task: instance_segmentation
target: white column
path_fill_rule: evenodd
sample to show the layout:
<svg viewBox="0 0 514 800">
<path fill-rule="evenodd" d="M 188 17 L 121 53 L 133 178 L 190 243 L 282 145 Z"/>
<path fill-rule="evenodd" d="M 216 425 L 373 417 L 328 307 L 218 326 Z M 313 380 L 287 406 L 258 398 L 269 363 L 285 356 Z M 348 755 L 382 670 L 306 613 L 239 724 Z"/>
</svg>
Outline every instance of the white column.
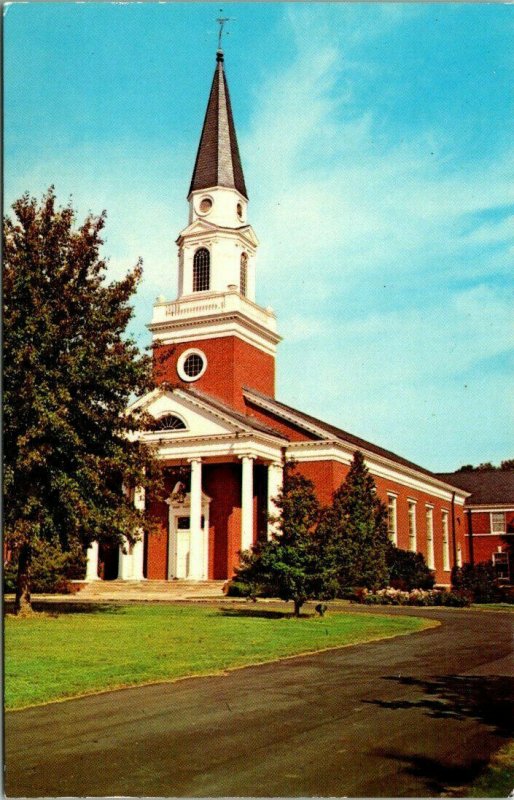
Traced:
<svg viewBox="0 0 514 800">
<path fill-rule="evenodd" d="M 118 579 L 123 580 L 130 580 L 133 576 L 133 551 L 128 541 L 125 541 L 123 546 L 120 544 L 119 549 Z M 124 548 L 126 552 L 122 552 Z"/>
<path fill-rule="evenodd" d="M 88 581 L 99 580 L 98 571 L 98 565 L 99 545 L 97 541 L 93 541 L 88 548 L 86 554 L 87 559 L 86 566 L 86 573 L 85 580 Z"/>
<path fill-rule="evenodd" d="M 242 508 L 241 541 L 241 550 L 249 550 L 253 543 L 253 457 L 249 456 L 242 456 L 242 488 L 241 486 Z"/>
<path fill-rule="evenodd" d="M 189 578 L 193 580 L 202 580 L 204 577 L 203 566 L 203 532 L 201 527 L 202 505 L 202 463 L 200 458 L 190 459 L 191 467 L 190 513 L 190 529 Z"/>
<path fill-rule="evenodd" d="M 132 552 L 133 564 L 133 580 L 144 580 L 143 570 L 144 548 L 144 532 L 142 529 L 138 532 L 141 538 L 134 543 Z M 134 504 L 135 508 L 141 511 L 145 511 L 145 491 L 144 487 L 137 486 L 135 490 L 134 495 Z"/>
<path fill-rule="evenodd" d="M 268 517 L 275 517 L 279 516 L 279 510 L 273 501 L 278 495 L 283 483 L 283 465 L 279 462 L 273 462 L 268 465 L 268 505 L 267 509 Z M 279 533 L 279 527 L 277 522 L 268 521 L 268 526 L 267 531 L 268 539 L 271 539 L 272 535 Z"/>
</svg>

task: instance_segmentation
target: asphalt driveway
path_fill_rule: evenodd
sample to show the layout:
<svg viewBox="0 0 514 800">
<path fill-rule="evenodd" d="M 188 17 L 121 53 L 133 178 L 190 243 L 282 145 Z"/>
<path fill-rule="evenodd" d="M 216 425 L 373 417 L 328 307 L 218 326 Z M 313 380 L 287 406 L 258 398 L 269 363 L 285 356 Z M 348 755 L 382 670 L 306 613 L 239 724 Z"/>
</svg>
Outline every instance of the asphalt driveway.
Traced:
<svg viewBox="0 0 514 800">
<path fill-rule="evenodd" d="M 170 796 L 435 796 L 445 793 L 460 794 L 513 731 L 513 614 L 475 611 L 409 611 L 441 620 L 443 625 L 421 633 L 240 670 L 219 676 L 124 690 L 6 714 L 6 792 L 9 797 L 109 795 Z"/>
</svg>

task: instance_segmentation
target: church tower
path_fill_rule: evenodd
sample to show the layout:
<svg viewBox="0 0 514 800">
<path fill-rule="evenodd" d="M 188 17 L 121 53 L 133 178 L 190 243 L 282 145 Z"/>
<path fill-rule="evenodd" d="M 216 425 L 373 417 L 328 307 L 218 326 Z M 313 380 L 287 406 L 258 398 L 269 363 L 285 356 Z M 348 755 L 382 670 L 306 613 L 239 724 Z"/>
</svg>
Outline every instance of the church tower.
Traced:
<svg viewBox="0 0 514 800">
<path fill-rule="evenodd" d="M 274 397 L 276 344 L 280 341 L 273 312 L 255 303 L 257 237 L 248 221 L 248 197 L 240 158 L 224 66 L 223 52 L 218 49 L 214 75 L 188 196 L 189 210 L 188 226 L 178 235 L 178 295 L 175 301 L 157 300 L 149 327 L 153 335 L 155 380 L 158 384 L 164 381 L 210 394 L 239 409 L 244 410 L 242 387 L 252 388 Z"/>
</svg>

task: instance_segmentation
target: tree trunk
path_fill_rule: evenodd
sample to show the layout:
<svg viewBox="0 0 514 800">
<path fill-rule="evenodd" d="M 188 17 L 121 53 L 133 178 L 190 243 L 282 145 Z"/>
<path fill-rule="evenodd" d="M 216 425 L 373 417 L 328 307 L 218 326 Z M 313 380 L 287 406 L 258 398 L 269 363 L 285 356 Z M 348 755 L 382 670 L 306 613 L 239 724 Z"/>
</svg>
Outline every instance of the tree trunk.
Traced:
<svg viewBox="0 0 514 800">
<path fill-rule="evenodd" d="M 30 589 L 30 574 L 31 558 L 32 552 L 29 544 L 25 544 L 21 546 L 19 553 L 18 566 L 17 583 L 14 610 L 16 614 L 27 614 L 32 612 Z"/>
<path fill-rule="evenodd" d="M 294 615 L 296 618 L 300 617 L 300 611 L 302 604 L 303 606 L 303 602 L 302 600 L 294 599 Z"/>
</svg>

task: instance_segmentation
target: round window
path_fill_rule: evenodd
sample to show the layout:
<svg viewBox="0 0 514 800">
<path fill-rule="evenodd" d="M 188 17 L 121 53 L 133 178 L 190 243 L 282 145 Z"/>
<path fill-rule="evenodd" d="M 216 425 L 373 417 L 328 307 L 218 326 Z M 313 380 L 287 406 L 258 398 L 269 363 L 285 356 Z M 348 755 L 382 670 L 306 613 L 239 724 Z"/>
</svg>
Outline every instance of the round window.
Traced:
<svg viewBox="0 0 514 800">
<path fill-rule="evenodd" d="M 177 364 L 177 371 L 181 379 L 188 382 L 194 381 L 200 378 L 205 372 L 207 365 L 207 360 L 205 355 L 202 351 L 195 349 L 191 349 L 184 352 L 180 357 Z"/>
<path fill-rule="evenodd" d="M 204 197 L 200 202 L 200 206 L 199 206 L 201 213 L 207 214 L 212 208 L 213 202 L 209 197 Z"/>
</svg>

